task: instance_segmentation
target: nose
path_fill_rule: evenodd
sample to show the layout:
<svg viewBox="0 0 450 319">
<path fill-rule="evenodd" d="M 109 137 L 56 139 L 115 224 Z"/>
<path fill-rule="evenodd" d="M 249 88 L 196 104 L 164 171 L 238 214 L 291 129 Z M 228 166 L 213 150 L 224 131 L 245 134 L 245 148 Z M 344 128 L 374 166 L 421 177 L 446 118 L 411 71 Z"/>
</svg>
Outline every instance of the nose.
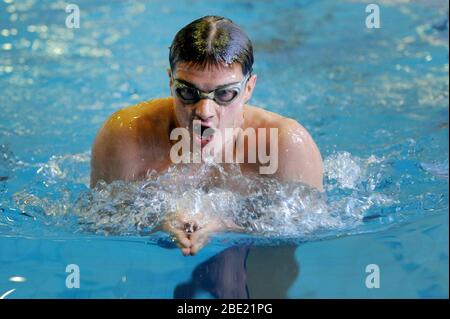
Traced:
<svg viewBox="0 0 450 319">
<path fill-rule="evenodd" d="M 201 99 L 200 101 L 196 103 L 195 110 L 195 115 L 203 121 L 206 121 L 214 116 L 214 110 L 215 108 L 213 104 L 214 102 L 209 99 Z"/>
</svg>

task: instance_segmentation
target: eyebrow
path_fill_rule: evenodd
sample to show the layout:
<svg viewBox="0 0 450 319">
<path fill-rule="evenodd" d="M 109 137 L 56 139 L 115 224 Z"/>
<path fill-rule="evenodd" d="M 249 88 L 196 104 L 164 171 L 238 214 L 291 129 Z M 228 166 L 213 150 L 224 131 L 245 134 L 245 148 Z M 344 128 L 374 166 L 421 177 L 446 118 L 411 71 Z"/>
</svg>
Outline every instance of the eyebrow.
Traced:
<svg viewBox="0 0 450 319">
<path fill-rule="evenodd" d="M 185 85 L 196 89 L 202 91 L 198 87 L 191 83 L 182 79 L 178 79 L 176 78 L 173 80 L 175 80 Z M 242 80 L 238 82 L 235 82 L 218 86 L 214 89 L 208 92 L 216 91 L 215 90 L 231 86 L 240 84 L 242 81 Z"/>
</svg>

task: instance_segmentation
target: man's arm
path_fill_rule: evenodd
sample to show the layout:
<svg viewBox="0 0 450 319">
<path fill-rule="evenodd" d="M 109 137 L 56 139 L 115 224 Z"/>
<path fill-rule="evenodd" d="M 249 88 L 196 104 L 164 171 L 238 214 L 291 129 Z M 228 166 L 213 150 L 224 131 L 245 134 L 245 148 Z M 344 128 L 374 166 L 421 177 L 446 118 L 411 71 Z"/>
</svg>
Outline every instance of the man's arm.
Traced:
<svg viewBox="0 0 450 319">
<path fill-rule="evenodd" d="M 108 183 L 117 180 L 133 180 L 136 167 L 135 162 L 136 147 L 132 135 L 125 129 L 120 126 L 120 121 L 116 118 L 120 117 L 119 112 L 115 112 L 105 123 L 98 133 L 93 145 L 91 155 L 91 175 L 90 186 L 94 187 L 99 180 L 103 180 Z"/>
<path fill-rule="evenodd" d="M 278 170 L 276 174 L 279 179 L 285 181 L 300 181 L 314 187 L 320 191 L 323 191 L 323 164 L 320 152 L 316 144 L 306 129 L 294 120 L 290 119 L 283 119 L 279 131 L 279 143 L 278 148 L 279 152 L 278 159 Z"/>
</svg>

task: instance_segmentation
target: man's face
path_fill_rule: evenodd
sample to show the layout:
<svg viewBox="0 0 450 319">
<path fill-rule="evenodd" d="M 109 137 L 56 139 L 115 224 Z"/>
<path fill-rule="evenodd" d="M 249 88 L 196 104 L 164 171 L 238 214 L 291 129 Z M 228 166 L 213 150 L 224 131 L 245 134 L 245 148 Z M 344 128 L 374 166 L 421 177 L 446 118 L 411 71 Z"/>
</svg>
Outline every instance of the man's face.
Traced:
<svg viewBox="0 0 450 319">
<path fill-rule="evenodd" d="M 171 94 L 174 99 L 174 106 L 175 114 L 178 126 L 187 128 L 191 134 L 192 140 L 203 148 L 207 146 L 216 153 L 223 149 L 224 145 L 228 142 L 225 138 L 225 128 L 238 128 L 242 126 L 243 122 L 243 106 L 250 98 L 256 82 L 256 76 L 250 77 L 247 81 L 243 81 L 244 77 L 241 66 L 236 63 L 229 66 L 212 67 L 203 69 L 198 66 L 181 62 L 177 64 L 170 81 Z M 241 90 L 238 96 L 230 103 L 226 105 L 220 105 L 214 100 L 205 98 L 193 103 L 186 103 L 178 97 L 174 90 L 173 78 L 204 92 L 209 92 L 229 84 L 235 84 L 242 82 Z M 211 128 L 214 133 L 209 136 L 203 137 L 196 134 L 192 134 L 194 120 L 200 121 L 201 125 L 200 133 L 207 128 Z M 220 132 L 222 138 L 217 138 L 217 132 Z"/>
</svg>

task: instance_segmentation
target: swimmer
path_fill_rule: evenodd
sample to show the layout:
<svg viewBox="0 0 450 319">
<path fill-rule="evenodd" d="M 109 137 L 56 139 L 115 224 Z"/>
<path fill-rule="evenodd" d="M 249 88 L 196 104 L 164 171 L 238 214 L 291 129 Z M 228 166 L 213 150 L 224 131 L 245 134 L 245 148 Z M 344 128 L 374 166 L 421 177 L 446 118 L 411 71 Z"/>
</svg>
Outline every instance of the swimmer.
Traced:
<svg viewBox="0 0 450 319">
<path fill-rule="evenodd" d="M 257 76 L 251 71 L 254 61 L 252 43 L 242 29 L 228 19 L 216 16 L 206 16 L 190 23 L 177 33 L 170 47 L 169 59 L 170 67 L 167 71 L 171 96 L 155 99 L 122 109 L 111 115 L 98 132 L 92 148 L 91 171 L 91 187 L 95 187 L 99 179 L 108 183 L 118 180 L 130 181 L 144 179 L 149 171 L 164 172 L 174 163 L 171 151 L 178 140 L 171 139 L 171 132 L 178 128 L 186 129 L 193 144 L 217 159 L 222 154 L 242 154 L 243 161 L 238 163 L 243 175 L 261 174 L 261 169 L 265 164 L 259 155 L 256 161 L 251 159 L 250 151 L 270 150 L 274 140 L 277 147 L 276 170 L 268 176 L 284 181 L 298 181 L 322 191 L 323 165 L 319 149 L 307 130 L 296 121 L 248 104 L 256 84 Z M 202 218 L 208 214 L 193 216 L 185 212 L 171 212 L 159 228 L 172 235 L 184 255 L 195 255 L 205 244 L 212 233 L 243 230 L 234 222 L 217 217 Z M 243 137 L 241 132 L 252 128 L 256 134 L 256 139 Z M 235 134 L 227 137 L 225 129 L 237 129 Z M 193 130 L 196 122 L 202 134 Z M 268 131 L 266 137 L 261 133 L 261 129 Z M 240 144 L 236 142 L 241 138 L 247 142 Z M 227 161 L 222 165 L 226 169 Z M 193 163 L 188 165 L 202 165 Z"/>
</svg>

